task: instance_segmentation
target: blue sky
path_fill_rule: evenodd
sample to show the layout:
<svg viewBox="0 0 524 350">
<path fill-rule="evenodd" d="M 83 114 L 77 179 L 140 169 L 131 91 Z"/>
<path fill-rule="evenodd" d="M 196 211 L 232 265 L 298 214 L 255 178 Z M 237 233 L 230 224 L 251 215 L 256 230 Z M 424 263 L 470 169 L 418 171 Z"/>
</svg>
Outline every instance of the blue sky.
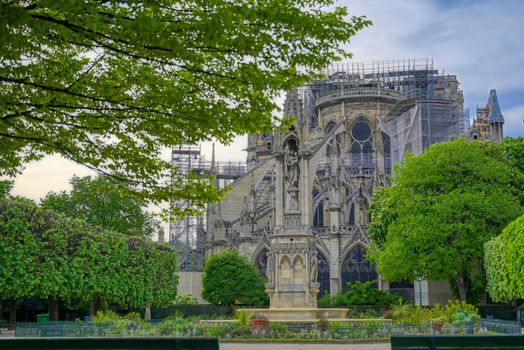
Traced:
<svg viewBox="0 0 524 350">
<path fill-rule="evenodd" d="M 338 2 L 338 6 L 347 6 L 351 15 L 365 15 L 373 21 L 374 25 L 358 33 L 348 46 L 348 50 L 353 53 L 353 62 L 367 62 L 378 60 L 433 57 L 436 68 L 443 69 L 446 73 L 458 75 L 465 98 L 465 107 L 470 109 L 470 116 L 474 117 L 476 105 L 485 105 L 491 88 L 496 88 L 505 120 L 505 135 L 510 136 L 524 136 L 524 1 L 520 0 L 375 0 L 344 0 Z"/>
</svg>

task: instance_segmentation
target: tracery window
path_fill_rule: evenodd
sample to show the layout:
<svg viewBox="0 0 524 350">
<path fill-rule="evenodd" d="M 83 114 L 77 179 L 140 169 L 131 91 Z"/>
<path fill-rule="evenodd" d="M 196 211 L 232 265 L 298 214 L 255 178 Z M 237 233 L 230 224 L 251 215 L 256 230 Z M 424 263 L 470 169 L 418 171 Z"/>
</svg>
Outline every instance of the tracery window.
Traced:
<svg viewBox="0 0 524 350">
<path fill-rule="evenodd" d="M 355 207 L 353 201 L 350 205 L 349 215 L 348 222 L 349 225 L 355 225 Z"/>
<path fill-rule="evenodd" d="M 319 298 L 327 292 L 328 294 L 330 291 L 330 273 L 329 264 L 325 256 L 318 250 L 317 256 L 318 260 L 318 268 L 317 281 L 320 285 L 320 289 L 318 295 Z"/>
<path fill-rule="evenodd" d="M 267 251 L 265 248 L 264 250 L 260 252 L 255 261 L 255 265 L 256 265 L 261 275 L 266 276 L 267 276 Z"/>
<path fill-rule="evenodd" d="M 353 283 L 357 281 L 363 282 L 370 281 L 374 281 L 373 286 L 377 286 L 378 275 L 375 268 L 365 257 L 366 249 L 360 246 L 356 246 L 348 253 L 343 262 L 341 270 L 342 284 L 342 294 L 350 290 L 347 284 L 348 282 Z"/>
<path fill-rule="evenodd" d="M 361 120 L 356 122 L 351 131 L 351 140 L 350 153 L 351 159 L 350 163 L 352 167 L 358 167 L 369 168 L 373 167 L 373 158 L 372 135 L 372 131 L 370 125 L 365 121 Z"/>
</svg>

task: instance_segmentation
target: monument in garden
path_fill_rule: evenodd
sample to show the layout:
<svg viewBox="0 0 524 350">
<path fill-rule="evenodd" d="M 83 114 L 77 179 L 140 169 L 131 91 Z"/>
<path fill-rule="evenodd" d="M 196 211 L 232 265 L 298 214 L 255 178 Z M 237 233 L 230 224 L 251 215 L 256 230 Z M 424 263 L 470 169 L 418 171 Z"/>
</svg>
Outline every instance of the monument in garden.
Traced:
<svg viewBox="0 0 524 350">
<path fill-rule="evenodd" d="M 375 189 L 389 184 L 392 173 L 392 164 L 403 159 L 405 152 L 420 154 L 433 144 L 466 134 L 473 138 L 489 137 L 478 132 L 466 132 L 462 93 L 457 77 L 434 68 L 432 59 L 387 61 L 368 64 L 338 64 L 325 71 L 326 77 L 290 91 L 286 97 L 283 114 L 295 117 L 296 121 L 290 129 L 272 134 L 248 135 L 247 161 L 243 168 L 212 162 L 211 171 L 218 181 L 227 182 L 231 189 L 222 202 L 209 205 L 205 230 L 197 231 L 196 245 L 206 256 L 228 249 L 235 249 L 252 261 L 267 278 L 266 289 L 270 297 L 271 318 L 339 317 L 341 311 L 320 315 L 316 310 L 317 298 L 327 292 L 332 295 L 348 292 L 348 283 L 371 281 L 375 287 L 402 295 L 411 302 L 415 302 L 415 288 L 411 282 L 393 283 L 380 279 L 374 267 L 365 257 L 369 244 L 368 232 L 369 206 Z M 483 119 L 477 115 L 479 131 L 496 130 L 502 135 L 502 120 L 487 117 Z M 490 97 L 490 102 L 481 112 L 490 117 L 499 109 L 495 99 Z M 437 290 L 437 286 L 428 280 L 424 288 Z M 446 293 L 444 286 L 438 293 Z M 285 313 L 292 308 L 294 313 Z"/>
</svg>

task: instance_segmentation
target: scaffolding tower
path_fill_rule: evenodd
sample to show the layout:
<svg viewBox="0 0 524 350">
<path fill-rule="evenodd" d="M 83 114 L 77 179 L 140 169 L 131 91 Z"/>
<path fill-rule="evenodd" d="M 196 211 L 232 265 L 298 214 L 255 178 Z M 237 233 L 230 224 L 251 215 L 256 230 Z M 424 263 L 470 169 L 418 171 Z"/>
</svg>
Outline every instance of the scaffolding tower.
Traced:
<svg viewBox="0 0 524 350">
<path fill-rule="evenodd" d="M 187 216 L 181 219 L 176 220 L 172 217 L 169 230 L 169 243 L 177 249 L 178 253 L 178 263 L 180 271 L 201 271 L 203 267 L 204 251 L 205 222 L 204 211 L 201 216 Z M 202 154 L 200 145 L 179 145 L 172 148 L 171 161 L 172 166 L 177 169 L 185 180 L 185 174 L 194 173 L 201 175 L 205 175 L 209 174 L 215 176 L 218 187 L 223 188 L 236 179 L 242 176 L 246 173 L 246 164 L 239 162 L 216 162 L 206 160 Z M 171 203 L 172 206 L 182 209 L 191 209 L 189 201 L 181 199 Z"/>
</svg>

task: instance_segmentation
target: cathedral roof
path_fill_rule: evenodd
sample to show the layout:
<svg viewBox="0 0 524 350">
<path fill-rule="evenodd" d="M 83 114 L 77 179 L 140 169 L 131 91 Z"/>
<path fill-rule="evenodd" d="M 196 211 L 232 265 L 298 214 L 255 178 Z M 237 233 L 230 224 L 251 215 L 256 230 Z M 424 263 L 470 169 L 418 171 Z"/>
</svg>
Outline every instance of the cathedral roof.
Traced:
<svg viewBox="0 0 524 350">
<path fill-rule="evenodd" d="M 496 91 L 495 89 L 491 89 L 488 102 L 488 106 L 490 107 L 490 113 L 488 117 L 488 123 L 504 123 L 504 118 L 501 112 L 497 96 Z"/>
</svg>

